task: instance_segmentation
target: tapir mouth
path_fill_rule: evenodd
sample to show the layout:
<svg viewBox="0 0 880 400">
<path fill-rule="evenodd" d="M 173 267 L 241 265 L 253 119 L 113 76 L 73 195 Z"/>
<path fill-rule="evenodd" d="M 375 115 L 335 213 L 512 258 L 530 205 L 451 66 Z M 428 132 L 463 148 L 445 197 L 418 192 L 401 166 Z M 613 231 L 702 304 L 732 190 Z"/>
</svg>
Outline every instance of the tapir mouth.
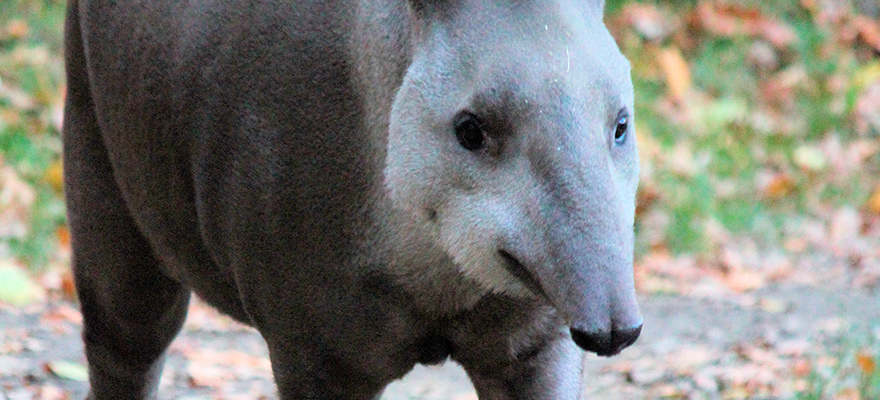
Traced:
<svg viewBox="0 0 880 400">
<path fill-rule="evenodd" d="M 549 301 L 550 300 L 546 294 L 537 278 L 515 257 L 505 250 L 499 250 L 499 254 L 504 261 L 504 268 L 512 275 L 516 278 L 528 289 L 535 295 Z"/>
<path fill-rule="evenodd" d="M 600 356 L 608 357 L 618 354 L 624 349 L 635 343 L 640 334 L 642 327 L 641 319 L 635 326 L 622 329 L 614 329 L 606 331 L 586 331 L 576 328 L 573 324 L 570 328 L 572 338 L 576 345 L 586 351 L 593 352 Z M 514 256 L 505 250 L 499 250 L 499 255 L 504 261 L 504 268 L 536 296 L 545 300 L 552 306 L 556 307 L 553 300 L 549 297 L 540 282 L 533 273 Z"/>
</svg>

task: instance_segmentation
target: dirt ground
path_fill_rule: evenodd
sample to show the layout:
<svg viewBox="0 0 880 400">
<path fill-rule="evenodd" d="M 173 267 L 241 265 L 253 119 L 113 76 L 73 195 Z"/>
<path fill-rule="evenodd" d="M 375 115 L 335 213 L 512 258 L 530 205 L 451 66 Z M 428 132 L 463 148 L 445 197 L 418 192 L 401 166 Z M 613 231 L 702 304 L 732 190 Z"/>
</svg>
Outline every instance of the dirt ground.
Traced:
<svg viewBox="0 0 880 400">
<path fill-rule="evenodd" d="M 798 377 L 804 377 L 803 364 L 821 355 L 824 343 L 848 336 L 880 321 L 880 293 L 839 287 L 793 286 L 770 286 L 750 294 L 704 297 L 663 295 L 643 296 L 641 300 L 646 324 L 639 342 L 616 358 L 605 359 L 590 355 L 585 360 L 587 397 L 597 399 L 692 398 L 787 398 L 798 389 Z M 163 399 L 276 399 L 264 343 L 255 331 L 230 321 L 199 302 L 194 302 L 184 330 L 170 348 L 159 396 Z M 0 308 L 0 400 L 84 398 L 88 384 L 77 379 L 84 363 L 79 335 L 80 321 L 74 303 L 52 302 L 20 309 Z M 451 361 L 439 367 L 417 367 L 403 379 L 387 387 L 383 400 L 439 399 L 465 400 L 477 398 L 463 370 Z M 73 364 L 73 371 L 63 368 Z"/>
</svg>

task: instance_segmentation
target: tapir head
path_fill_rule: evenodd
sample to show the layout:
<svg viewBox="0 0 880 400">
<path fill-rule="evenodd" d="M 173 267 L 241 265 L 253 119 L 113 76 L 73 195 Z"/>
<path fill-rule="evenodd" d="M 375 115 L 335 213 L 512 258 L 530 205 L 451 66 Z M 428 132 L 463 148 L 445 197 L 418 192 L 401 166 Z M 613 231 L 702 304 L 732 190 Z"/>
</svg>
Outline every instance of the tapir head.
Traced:
<svg viewBox="0 0 880 400">
<path fill-rule="evenodd" d="M 582 348 L 603 355 L 614 355 L 637 340 L 642 323 L 633 285 L 633 231 L 635 200 L 639 167 L 633 123 L 633 97 L 629 66 L 602 22 L 602 1 L 595 0 L 410 0 L 413 29 L 413 56 L 392 108 L 385 178 L 394 206 L 426 226 L 432 240 L 449 255 L 461 272 L 491 291 L 522 297 L 534 296 L 550 303 L 569 324 L 574 341 Z"/>
</svg>

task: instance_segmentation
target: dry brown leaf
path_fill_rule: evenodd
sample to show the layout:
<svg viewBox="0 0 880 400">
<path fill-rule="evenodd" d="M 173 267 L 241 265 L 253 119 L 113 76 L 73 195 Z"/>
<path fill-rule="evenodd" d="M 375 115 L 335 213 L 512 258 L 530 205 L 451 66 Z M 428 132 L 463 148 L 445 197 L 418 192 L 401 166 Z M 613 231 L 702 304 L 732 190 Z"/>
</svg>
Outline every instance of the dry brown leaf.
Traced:
<svg viewBox="0 0 880 400">
<path fill-rule="evenodd" d="M 861 370 L 864 375 L 872 375 L 877 367 L 877 363 L 874 357 L 869 353 L 865 351 L 861 351 L 856 356 L 856 360 L 860 370 Z"/>
<path fill-rule="evenodd" d="M 70 394 L 66 391 L 62 389 L 55 386 L 49 385 L 45 385 L 40 387 L 39 392 L 39 397 L 35 398 L 42 400 L 66 400 L 70 399 Z"/>
<path fill-rule="evenodd" d="M 861 39 L 863 41 L 877 51 L 880 52 L 880 22 L 872 20 L 873 19 L 863 16 L 858 16 L 853 20 L 853 24 Z"/>
<path fill-rule="evenodd" d="M 54 189 L 59 192 L 61 192 L 63 188 L 63 170 L 62 163 L 59 159 L 49 166 L 44 174 L 43 179 Z"/>
<path fill-rule="evenodd" d="M 56 236 L 58 240 L 58 244 L 61 246 L 66 247 L 70 246 L 71 242 L 69 228 L 62 226 L 56 229 Z"/>
<path fill-rule="evenodd" d="M 799 359 L 793 364 L 792 369 L 794 376 L 801 377 L 807 377 L 812 371 L 812 365 L 808 360 L 804 359 Z"/>
<path fill-rule="evenodd" d="M 76 299 L 76 292 L 75 285 L 72 273 L 69 271 L 67 271 L 61 275 L 61 291 L 64 296 L 70 299 Z"/>
<path fill-rule="evenodd" d="M 879 184 L 869 199 L 867 205 L 868 210 L 875 214 L 880 215 L 880 186 Z"/>
<path fill-rule="evenodd" d="M 676 47 L 670 47 L 660 51 L 658 61 L 665 78 L 670 95 L 677 101 L 681 101 L 690 90 L 692 84 L 692 80 L 690 68 L 687 62 L 684 58 L 680 50 Z"/>
<path fill-rule="evenodd" d="M 766 282 L 765 276 L 757 271 L 742 269 L 744 270 L 733 270 L 728 273 L 725 280 L 726 285 L 732 290 L 739 293 L 756 290 L 764 286 Z"/>
<path fill-rule="evenodd" d="M 196 387 L 205 387 L 218 388 L 224 386 L 227 382 L 235 379 L 232 373 L 226 369 L 218 367 L 213 365 L 201 363 L 190 363 L 187 368 L 187 372 L 189 376 L 190 384 Z"/>
<path fill-rule="evenodd" d="M 23 21 L 19 19 L 16 19 L 11 21 L 6 25 L 5 30 L 7 35 L 13 39 L 21 39 L 28 35 L 29 31 L 28 25 Z"/>
<path fill-rule="evenodd" d="M 757 8 L 748 8 L 738 5 L 728 3 L 702 2 L 697 8 L 694 20 L 707 31 L 720 36 L 731 36 L 744 35 L 763 38 L 775 46 L 781 48 L 786 47 L 796 39 L 793 29 L 781 22 L 764 15 Z"/>
<path fill-rule="evenodd" d="M 785 173 L 767 173 L 769 174 L 760 175 L 758 184 L 760 192 L 764 198 L 775 200 L 779 200 L 787 196 L 793 192 L 795 188 L 795 182 L 789 174 Z"/>
<path fill-rule="evenodd" d="M 853 388 L 846 388 L 841 390 L 833 396 L 833 400 L 864 400 L 857 389 Z"/>
<path fill-rule="evenodd" d="M 817 5 L 816 0 L 800 0 L 800 4 L 806 9 L 812 13 L 815 13 L 817 9 Z"/>
<path fill-rule="evenodd" d="M 67 322 L 79 325 L 82 325 L 82 316 L 79 310 L 66 304 L 59 304 L 59 305 L 51 308 L 46 312 L 41 315 L 41 322 L 45 324 L 56 324 L 60 322 Z"/>
</svg>

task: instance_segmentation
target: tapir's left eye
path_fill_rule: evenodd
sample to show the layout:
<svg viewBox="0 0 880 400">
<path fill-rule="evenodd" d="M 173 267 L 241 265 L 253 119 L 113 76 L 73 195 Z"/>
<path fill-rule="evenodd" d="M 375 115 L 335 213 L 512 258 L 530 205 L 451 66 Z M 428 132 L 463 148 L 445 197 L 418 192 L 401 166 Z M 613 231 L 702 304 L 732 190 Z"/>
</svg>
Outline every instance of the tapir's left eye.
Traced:
<svg viewBox="0 0 880 400">
<path fill-rule="evenodd" d="M 461 146 L 470 151 L 476 151 L 484 148 L 486 141 L 485 134 L 480 121 L 473 115 L 467 112 L 462 112 L 457 117 L 454 125 L 456 136 Z"/>
<path fill-rule="evenodd" d="M 629 123 L 629 117 L 628 113 L 626 109 L 622 109 L 618 115 L 616 128 L 614 136 L 614 140 L 616 144 L 620 145 L 625 143 L 626 141 Z"/>
</svg>

